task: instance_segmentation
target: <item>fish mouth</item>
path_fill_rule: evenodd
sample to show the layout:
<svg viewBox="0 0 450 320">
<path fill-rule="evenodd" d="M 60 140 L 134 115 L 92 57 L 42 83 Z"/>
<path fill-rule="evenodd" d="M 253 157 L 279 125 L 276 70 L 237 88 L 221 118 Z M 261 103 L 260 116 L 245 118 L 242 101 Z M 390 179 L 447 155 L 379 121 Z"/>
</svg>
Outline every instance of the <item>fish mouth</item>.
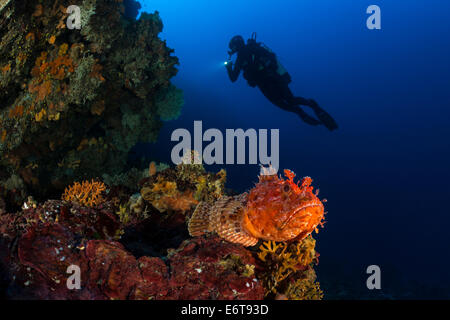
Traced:
<svg viewBox="0 0 450 320">
<path fill-rule="evenodd" d="M 304 215 L 307 216 L 311 216 L 312 214 L 307 211 L 307 209 L 315 207 L 319 207 L 322 206 L 323 208 L 323 204 L 314 202 L 298 208 L 293 211 L 286 219 L 281 225 L 280 228 L 281 230 L 285 228 L 300 212 L 300 215 L 302 211 L 305 211 Z"/>
</svg>

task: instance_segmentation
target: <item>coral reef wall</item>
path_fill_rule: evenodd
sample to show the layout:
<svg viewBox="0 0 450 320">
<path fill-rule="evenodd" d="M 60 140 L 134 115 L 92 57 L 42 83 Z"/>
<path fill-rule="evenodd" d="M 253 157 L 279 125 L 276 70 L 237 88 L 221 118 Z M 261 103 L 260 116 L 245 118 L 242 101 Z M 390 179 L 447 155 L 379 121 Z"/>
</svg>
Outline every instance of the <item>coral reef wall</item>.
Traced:
<svg viewBox="0 0 450 320">
<path fill-rule="evenodd" d="M 170 80 L 177 72 L 178 59 L 172 55 L 173 51 L 158 36 L 164 27 L 158 13 L 144 14 L 136 21 L 138 3 L 133 0 L 80 0 L 81 29 L 69 29 L 67 8 L 74 3 L 67 0 L 54 0 L 26 1 L 12 0 L 0 2 L 0 191 L 6 192 L 15 191 L 19 199 L 27 194 L 42 197 L 57 194 L 72 182 L 109 175 L 117 175 L 124 171 L 129 150 L 138 142 L 155 141 L 164 120 L 178 117 L 183 102 L 182 91 L 171 85 Z"/>
</svg>

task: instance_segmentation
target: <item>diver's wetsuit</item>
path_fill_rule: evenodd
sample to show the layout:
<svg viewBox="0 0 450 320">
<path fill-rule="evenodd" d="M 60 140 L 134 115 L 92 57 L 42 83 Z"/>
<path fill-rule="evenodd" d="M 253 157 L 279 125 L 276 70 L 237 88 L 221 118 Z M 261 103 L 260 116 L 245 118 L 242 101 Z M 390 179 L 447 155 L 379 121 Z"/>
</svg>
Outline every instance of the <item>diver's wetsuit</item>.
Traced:
<svg viewBox="0 0 450 320">
<path fill-rule="evenodd" d="M 301 97 L 295 97 L 289 87 L 285 80 L 281 76 L 275 75 L 274 76 L 268 77 L 263 78 L 262 81 L 257 81 L 257 85 L 266 98 L 270 101 L 275 105 L 286 111 L 292 112 L 298 115 L 307 123 L 313 125 L 318 125 L 322 123 L 315 119 L 310 116 L 303 110 L 298 106 L 301 105 L 308 106 L 312 107 L 312 101 L 306 99 Z"/>
<path fill-rule="evenodd" d="M 277 60 L 273 53 L 274 62 L 268 63 L 266 67 L 262 68 L 259 63 L 253 63 L 255 56 L 269 54 L 266 52 L 262 52 L 265 48 L 257 44 L 247 44 L 238 51 L 236 62 L 233 68 L 233 63 L 229 62 L 227 65 L 227 69 L 230 80 L 234 83 L 238 78 L 241 71 L 251 87 L 258 87 L 267 99 L 283 110 L 295 113 L 301 117 L 303 121 L 311 125 L 317 125 L 324 124 L 329 130 L 333 130 L 337 129 L 337 125 L 331 117 L 326 112 L 322 110 L 314 100 L 307 99 L 300 97 L 295 97 L 289 87 L 291 79 L 287 72 L 281 75 L 277 71 Z M 317 120 L 306 113 L 299 105 L 310 106 L 322 121 Z"/>
</svg>

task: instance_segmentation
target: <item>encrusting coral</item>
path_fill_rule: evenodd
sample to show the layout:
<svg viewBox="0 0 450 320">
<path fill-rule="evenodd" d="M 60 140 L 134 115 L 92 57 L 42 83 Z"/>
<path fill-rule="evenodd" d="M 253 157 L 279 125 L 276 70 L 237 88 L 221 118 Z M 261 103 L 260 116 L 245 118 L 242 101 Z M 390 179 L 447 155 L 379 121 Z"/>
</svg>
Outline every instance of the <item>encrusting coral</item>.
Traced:
<svg viewBox="0 0 450 320">
<path fill-rule="evenodd" d="M 17 175 L 22 179 L 25 194 L 22 200 L 29 194 L 42 198 L 62 192 L 65 186 L 74 182 L 106 175 L 112 177 L 126 173 L 129 150 L 139 142 L 155 141 L 164 120 L 177 118 L 183 103 L 182 92 L 171 84 L 170 80 L 177 72 L 178 59 L 172 55 L 173 51 L 158 36 L 164 26 L 158 14 L 143 13 L 136 21 L 139 5 L 135 0 L 112 1 L 106 0 L 83 0 L 78 4 L 81 11 L 81 30 L 69 29 L 67 23 L 68 16 L 67 8 L 74 3 L 68 0 L 43 0 L 38 3 L 31 1 L 6 1 L 0 13 L 0 173 L 0 181 L 6 180 L 13 175 Z"/>
<path fill-rule="evenodd" d="M 144 200 L 149 202 L 157 209 L 161 212 L 165 212 L 169 210 L 179 211 L 186 212 L 198 203 L 198 201 L 194 199 L 192 191 L 187 190 L 182 192 L 177 189 L 177 183 L 170 181 L 165 181 L 161 175 L 151 188 L 146 187 L 141 190 L 141 194 Z"/>
<path fill-rule="evenodd" d="M 142 187 L 140 193 L 143 199 L 161 212 L 176 211 L 184 213 L 191 212 L 200 201 L 213 201 L 218 199 L 224 194 L 226 177 L 226 173 L 224 169 L 215 174 L 207 173 L 202 164 L 189 164 L 181 163 L 174 169 L 169 168 L 155 173 L 142 181 Z M 152 166 L 150 166 L 150 171 L 152 170 Z"/>
</svg>

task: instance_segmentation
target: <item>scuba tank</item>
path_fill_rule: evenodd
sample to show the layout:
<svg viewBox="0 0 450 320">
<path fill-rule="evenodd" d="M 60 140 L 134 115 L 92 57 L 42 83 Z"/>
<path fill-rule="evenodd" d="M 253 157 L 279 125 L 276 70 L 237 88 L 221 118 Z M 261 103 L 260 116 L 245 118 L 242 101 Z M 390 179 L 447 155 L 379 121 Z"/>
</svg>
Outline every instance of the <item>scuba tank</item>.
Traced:
<svg viewBox="0 0 450 320">
<path fill-rule="evenodd" d="M 256 46 L 264 50 L 255 50 L 259 52 L 258 60 L 256 63 L 256 59 L 255 55 L 252 56 L 253 62 L 258 64 L 259 72 L 267 68 L 271 68 L 279 75 L 284 78 L 287 83 L 291 83 L 291 77 L 285 67 L 281 63 L 277 57 L 277 56 L 268 46 L 263 43 L 258 43 L 256 40 L 257 35 L 256 32 L 253 32 L 252 36 L 246 43 L 251 46 Z"/>
</svg>

